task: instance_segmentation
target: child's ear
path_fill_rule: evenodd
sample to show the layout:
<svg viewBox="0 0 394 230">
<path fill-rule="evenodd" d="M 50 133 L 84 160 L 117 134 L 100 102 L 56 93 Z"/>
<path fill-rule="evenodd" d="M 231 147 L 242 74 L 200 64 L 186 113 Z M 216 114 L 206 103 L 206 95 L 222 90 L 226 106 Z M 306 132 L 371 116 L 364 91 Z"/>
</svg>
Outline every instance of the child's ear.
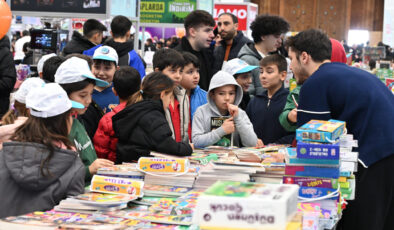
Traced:
<svg viewBox="0 0 394 230">
<path fill-rule="evenodd" d="M 280 74 L 280 79 L 282 82 L 285 81 L 287 75 L 287 71 L 282 71 Z"/>
<path fill-rule="evenodd" d="M 157 67 L 155 67 L 154 70 L 154 72 L 160 72 L 159 68 Z"/>
<path fill-rule="evenodd" d="M 119 96 L 118 95 L 114 87 L 112 87 L 112 90 L 115 96 Z"/>
<path fill-rule="evenodd" d="M 119 70 L 120 68 L 120 66 L 118 66 L 117 65 L 116 70 Z"/>
<path fill-rule="evenodd" d="M 160 94 L 160 99 L 162 100 L 164 97 L 166 93 L 164 89 Z"/>
</svg>

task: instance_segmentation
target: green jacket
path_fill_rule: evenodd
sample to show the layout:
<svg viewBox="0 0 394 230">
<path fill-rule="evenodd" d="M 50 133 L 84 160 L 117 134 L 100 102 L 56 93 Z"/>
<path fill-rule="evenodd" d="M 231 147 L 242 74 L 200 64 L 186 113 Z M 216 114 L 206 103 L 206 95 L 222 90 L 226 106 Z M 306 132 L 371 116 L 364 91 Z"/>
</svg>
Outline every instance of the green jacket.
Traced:
<svg viewBox="0 0 394 230">
<path fill-rule="evenodd" d="M 85 182 L 90 182 L 92 175 L 90 174 L 89 167 L 97 158 L 97 156 L 93 145 L 91 140 L 88 135 L 84 127 L 77 119 L 73 119 L 73 122 L 71 130 L 68 137 L 70 141 L 72 141 L 75 145 L 79 153 L 80 157 L 82 161 L 85 166 Z"/>
<path fill-rule="evenodd" d="M 289 112 L 295 108 L 296 108 L 296 106 L 293 100 L 292 95 L 294 95 L 294 97 L 298 104 L 298 99 L 301 86 L 300 85 L 296 85 L 298 86 L 292 90 L 287 97 L 287 100 L 284 108 L 282 112 L 279 117 L 279 119 L 280 123 L 285 130 L 289 132 L 293 132 L 295 131 L 297 127 L 297 123 L 293 123 L 289 121 L 287 117 Z"/>
</svg>

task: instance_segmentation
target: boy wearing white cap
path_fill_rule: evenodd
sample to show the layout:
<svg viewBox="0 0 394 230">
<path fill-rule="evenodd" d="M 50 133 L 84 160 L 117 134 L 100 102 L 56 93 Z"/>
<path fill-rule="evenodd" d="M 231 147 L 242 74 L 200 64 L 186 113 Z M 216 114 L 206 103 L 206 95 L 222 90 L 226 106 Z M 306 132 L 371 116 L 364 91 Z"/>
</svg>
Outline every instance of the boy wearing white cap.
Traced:
<svg viewBox="0 0 394 230">
<path fill-rule="evenodd" d="M 41 57 L 37 64 L 37 72 L 40 78 L 43 78 L 43 68 L 44 64 L 48 59 L 52 57 L 57 56 L 55 53 L 49 53 L 51 54 L 44 55 Z"/>
<path fill-rule="evenodd" d="M 250 100 L 250 96 L 248 90 L 252 82 L 252 70 L 253 70 L 259 67 L 257 66 L 253 66 L 246 63 L 245 61 L 238 58 L 235 58 L 223 64 L 222 70 L 234 76 L 238 84 L 242 87 L 243 93 L 242 102 L 238 105 L 241 109 L 245 110 Z"/>
<path fill-rule="evenodd" d="M 61 85 L 66 92 L 69 98 L 82 104 L 84 108 L 75 110 L 81 116 L 86 110 L 92 100 L 92 96 L 91 95 L 95 86 L 104 87 L 108 86 L 107 82 L 96 78 L 92 73 L 86 60 L 76 57 L 71 57 L 62 63 L 59 67 L 55 75 L 55 81 Z M 85 166 L 85 178 L 86 182 L 90 181 L 92 175 L 96 173 L 98 168 L 103 167 L 109 167 L 113 165 L 112 162 L 105 159 L 97 159 L 97 156 L 91 140 L 88 135 L 84 127 L 77 119 L 73 119 L 72 127 L 69 136 L 69 138 L 75 145 Z"/>
<path fill-rule="evenodd" d="M 112 89 L 113 87 L 112 81 L 116 70 L 119 69 L 118 62 L 118 56 L 116 50 L 109 46 L 101 46 L 95 50 L 93 57 L 93 64 L 92 71 L 96 78 L 100 79 L 109 83 L 108 87 L 101 87 L 96 85 L 93 92 L 93 97 L 94 101 L 98 104 L 103 111 L 105 113 L 109 112 L 119 104 L 119 98 L 114 94 Z"/>
<path fill-rule="evenodd" d="M 39 210 L 50 210 L 62 200 L 70 196 L 74 196 L 84 192 L 84 167 L 72 143 L 67 137 L 72 123 L 71 108 L 83 108 L 81 104 L 70 101 L 65 91 L 57 83 L 50 83 L 34 89 L 29 92 L 26 98 L 26 107 L 30 109 L 30 116 L 23 125 L 19 127 L 11 138 L 12 142 L 5 142 L 0 156 L 0 218 L 28 213 Z"/>
</svg>

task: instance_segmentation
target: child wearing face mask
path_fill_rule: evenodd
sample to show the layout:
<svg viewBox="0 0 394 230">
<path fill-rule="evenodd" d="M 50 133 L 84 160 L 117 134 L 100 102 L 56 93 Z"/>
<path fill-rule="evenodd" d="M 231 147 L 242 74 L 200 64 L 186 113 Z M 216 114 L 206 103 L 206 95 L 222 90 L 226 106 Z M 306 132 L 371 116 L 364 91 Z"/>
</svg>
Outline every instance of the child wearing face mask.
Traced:
<svg viewBox="0 0 394 230">
<path fill-rule="evenodd" d="M 112 47 L 108 46 L 101 46 L 95 50 L 93 57 L 93 62 L 92 71 L 95 77 L 108 83 L 108 86 L 102 87 L 96 85 L 93 92 L 93 100 L 97 103 L 104 113 L 108 113 L 119 104 L 119 99 L 113 92 L 113 78 L 116 70 L 119 69 L 118 62 L 118 55 L 116 51 Z"/>
<path fill-rule="evenodd" d="M 190 156 L 193 150 L 193 145 L 188 143 L 188 139 L 184 142 L 176 142 L 172 137 L 172 132 L 166 119 L 165 112 L 170 104 L 175 84 L 168 76 L 160 72 L 153 72 L 145 77 L 142 83 L 141 90 L 132 95 L 127 102 L 125 109 L 113 116 L 113 128 L 118 141 L 116 152 L 116 163 L 137 161 L 142 156 L 149 156 L 150 151 L 155 151 L 178 156 Z"/>
</svg>

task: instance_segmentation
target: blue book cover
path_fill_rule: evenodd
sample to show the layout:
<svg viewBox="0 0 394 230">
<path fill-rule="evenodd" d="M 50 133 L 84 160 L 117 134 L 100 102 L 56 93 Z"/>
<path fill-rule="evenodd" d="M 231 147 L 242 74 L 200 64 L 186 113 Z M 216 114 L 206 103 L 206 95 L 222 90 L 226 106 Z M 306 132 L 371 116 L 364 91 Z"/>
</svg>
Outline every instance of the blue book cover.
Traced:
<svg viewBox="0 0 394 230">
<path fill-rule="evenodd" d="M 333 159 L 335 160 L 329 159 L 317 159 L 299 158 L 297 157 L 297 153 L 296 148 L 287 148 L 287 155 L 285 156 L 286 162 L 287 164 L 292 165 L 299 165 L 318 166 L 323 166 L 334 167 L 338 167 L 340 162 L 339 159 Z"/>
<path fill-rule="evenodd" d="M 308 177 L 312 177 L 333 178 L 338 178 L 340 173 L 339 168 L 340 167 L 331 167 L 311 166 L 302 166 L 286 165 L 285 170 L 285 175 L 299 176 Z"/>
<path fill-rule="evenodd" d="M 328 195 L 329 194 L 334 193 L 337 189 L 326 188 L 314 187 L 300 187 L 299 192 L 299 196 L 305 198 L 317 198 Z M 327 199 L 334 200 L 338 199 L 338 195 Z"/>
<path fill-rule="evenodd" d="M 297 144 L 297 157 L 300 158 L 316 159 L 333 160 L 339 160 L 340 152 L 340 147 L 338 143 L 332 144 L 324 144 L 306 143 L 299 141 Z"/>
</svg>

